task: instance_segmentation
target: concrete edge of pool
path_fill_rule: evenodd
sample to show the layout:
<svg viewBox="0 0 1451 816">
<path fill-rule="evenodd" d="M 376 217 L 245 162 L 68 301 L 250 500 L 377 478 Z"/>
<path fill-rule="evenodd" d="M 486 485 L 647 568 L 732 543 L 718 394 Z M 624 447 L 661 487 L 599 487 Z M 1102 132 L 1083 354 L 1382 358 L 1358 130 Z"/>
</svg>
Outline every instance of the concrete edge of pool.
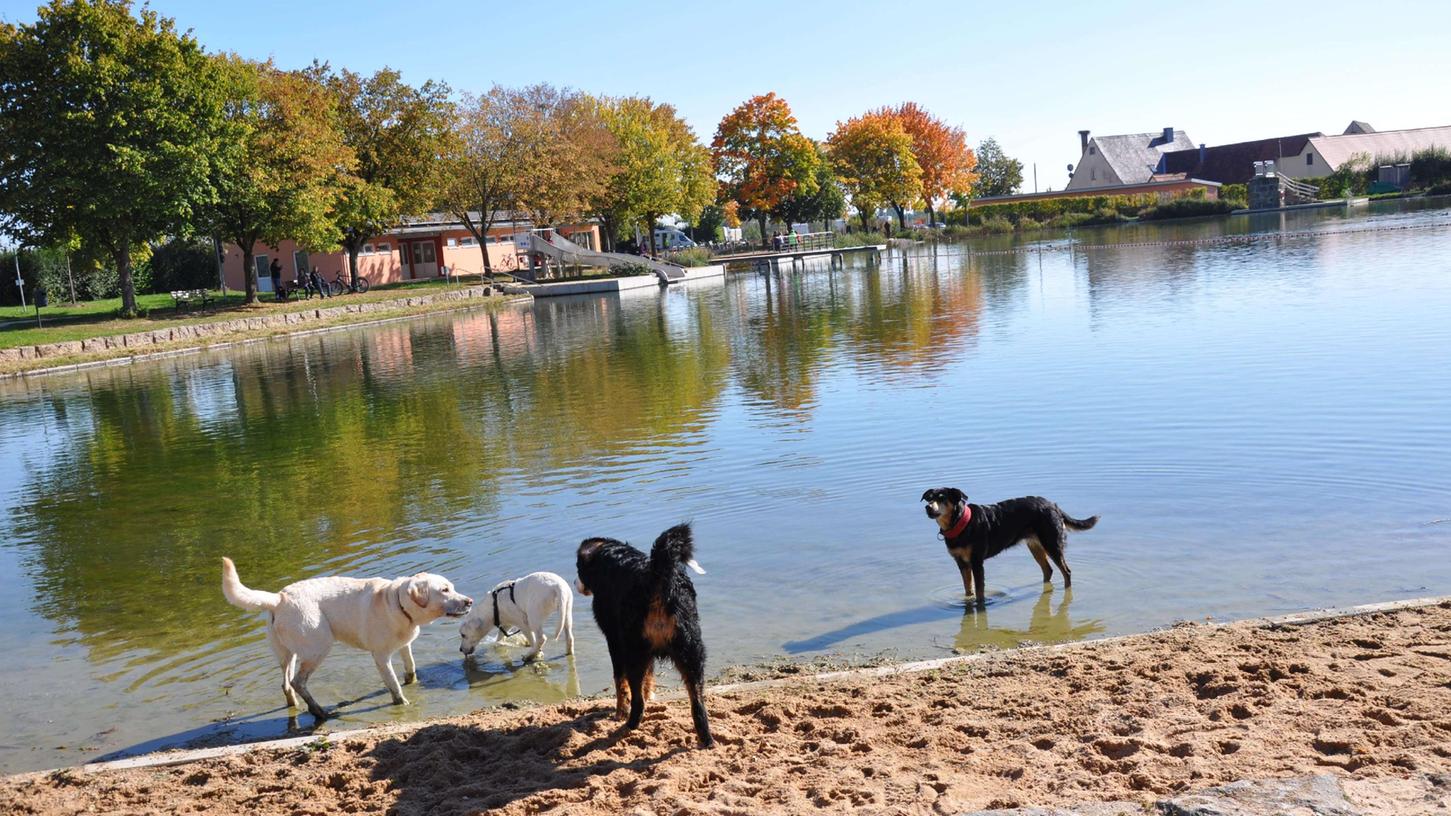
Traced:
<svg viewBox="0 0 1451 816">
<path fill-rule="evenodd" d="M 191 750 L 169 750 L 116 760 L 4 775 L 8 779 L 34 778 L 65 771 L 95 774 L 113 771 L 177 766 L 210 759 L 241 755 L 253 752 L 299 748 L 320 739 L 336 742 L 409 733 L 427 727 L 433 720 L 380 726 L 328 733 Z M 881 666 L 711 686 L 706 691 L 712 695 L 864 677 L 879 677 L 927 671 L 999 657 L 1006 651 L 1017 653 L 1052 653 L 1103 646 L 1146 636 L 1156 630 L 1050 645 L 984 652 Z M 1451 594 L 1298 612 L 1277 616 L 1194 624 L 1208 629 L 1243 624 L 1259 627 L 1299 626 L 1329 620 L 1451 603 Z M 656 699 L 667 700 L 682 697 L 681 692 L 660 693 Z"/>
</svg>

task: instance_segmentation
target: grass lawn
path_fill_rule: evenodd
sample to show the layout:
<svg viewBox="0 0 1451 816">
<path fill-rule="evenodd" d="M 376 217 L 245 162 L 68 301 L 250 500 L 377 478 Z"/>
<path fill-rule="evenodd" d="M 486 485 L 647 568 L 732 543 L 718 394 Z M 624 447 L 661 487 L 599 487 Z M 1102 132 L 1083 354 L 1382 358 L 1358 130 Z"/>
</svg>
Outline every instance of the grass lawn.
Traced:
<svg viewBox="0 0 1451 816">
<path fill-rule="evenodd" d="M 52 300 L 53 306 L 41 310 L 44 328 L 36 328 L 34 307 L 24 310 L 17 306 L 0 308 L 0 348 L 78 340 L 194 324 L 297 311 L 305 311 L 322 307 L 364 302 L 383 301 L 418 293 L 422 290 L 438 291 L 444 287 L 463 288 L 465 283 L 446 284 L 440 280 L 420 280 L 375 287 L 365 294 L 346 294 L 337 298 L 304 300 L 275 303 L 271 294 L 262 295 L 263 301 L 247 306 L 240 293 L 231 290 L 224 299 L 215 290 L 211 294 L 217 301 L 204 312 L 193 310 L 176 311 L 169 293 L 138 295 L 138 307 L 148 312 L 145 317 L 122 319 L 115 316 L 120 306 L 120 298 L 95 301 L 84 301 L 72 308 L 67 301 Z"/>
</svg>

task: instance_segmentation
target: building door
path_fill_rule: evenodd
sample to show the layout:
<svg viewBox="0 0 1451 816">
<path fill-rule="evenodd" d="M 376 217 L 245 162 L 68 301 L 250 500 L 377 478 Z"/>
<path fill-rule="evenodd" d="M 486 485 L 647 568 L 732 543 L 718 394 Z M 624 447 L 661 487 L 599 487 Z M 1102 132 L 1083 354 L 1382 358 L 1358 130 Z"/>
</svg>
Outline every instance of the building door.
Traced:
<svg viewBox="0 0 1451 816">
<path fill-rule="evenodd" d="M 273 290 L 270 274 L 270 257 L 265 254 L 259 254 L 254 256 L 254 262 L 258 280 L 258 292 L 272 292 Z"/>
<path fill-rule="evenodd" d="M 438 272 L 436 249 L 433 239 L 412 242 L 412 268 L 411 277 L 415 278 L 436 277 Z"/>
<path fill-rule="evenodd" d="M 293 254 L 294 276 L 294 280 L 300 281 L 304 280 L 304 276 L 310 271 L 308 253 L 301 250 L 296 250 Z"/>
</svg>

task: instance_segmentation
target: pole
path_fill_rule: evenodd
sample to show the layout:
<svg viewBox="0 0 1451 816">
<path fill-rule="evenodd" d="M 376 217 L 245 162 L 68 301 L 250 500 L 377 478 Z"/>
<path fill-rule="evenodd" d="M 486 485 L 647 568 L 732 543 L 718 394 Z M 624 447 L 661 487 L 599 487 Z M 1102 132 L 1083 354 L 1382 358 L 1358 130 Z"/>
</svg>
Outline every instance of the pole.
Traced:
<svg viewBox="0 0 1451 816">
<path fill-rule="evenodd" d="M 72 306 L 77 306 L 77 301 L 75 292 L 74 281 L 71 266 L 71 262 L 68 251 L 65 255 L 67 272 L 70 294 L 70 302 Z"/>
<path fill-rule="evenodd" d="M 16 276 L 16 285 L 20 292 L 21 307 L 24 308 L 26 304 L 24 289 L 24 283 L 20 268 L 19 260 L 20 248 L 18 244 L 14 249 L 14 257 Z"/>
<path fill-rule="evenodd" d="M 1035 194 L 1038 193 L 1038 184 L 1036 162 L 1033 165 L 1034 191 Z"/>
</svg>

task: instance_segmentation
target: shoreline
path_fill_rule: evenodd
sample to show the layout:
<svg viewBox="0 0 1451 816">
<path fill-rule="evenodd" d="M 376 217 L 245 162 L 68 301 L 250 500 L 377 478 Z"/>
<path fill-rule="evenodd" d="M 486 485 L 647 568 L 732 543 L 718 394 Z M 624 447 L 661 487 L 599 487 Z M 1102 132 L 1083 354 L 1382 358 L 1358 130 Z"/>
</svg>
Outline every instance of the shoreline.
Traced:
<svg viewBox="0 0 1451 816">
<path fill-rule="evenodd" d="M 1335 711 L 1319 718 L 1282 717 L 1272 733 L 1302 731 L 1311 761 L 1298 763 L 1230 733 L 1202 748 L 1184 735 L 1253 725 L 1265 701 L 1233 700 L 1244 683 L 1231 681 L 1205 661 L 1216 655 L 1247 662 L 1267 687 L 1353 670 L 1360 676 L 1378 660 L 1420 660 L 1419 680 L 1451 704 L 1451 596 L 1373 604 L 1224 623 L 1183 623 L 1148 633 L 708 687 L 709 705 L 721 745 L 713 751 L 694 751 L 688 713 L 671 693 L 650 705 L 640 731 L 618 738 L 604 700 L 586 699 L 514 710 L 486 709 L 461 717 L 193 751 L 175 751 L 50 771 L 30 772 L 0 779 L 0 797 L 43 798 L 65 813 L 65 802 L 84 794 L 85 808 L 174 812 L 186 794 L 223 790 L 259 768 L 324 765 L 334 793 L 345 778 L 377 774 L 362 767 L 364 755 L 397 754 L 424 763 L 435 747 L 427 735 L 448 733 L 447 744 L 503 743 L 531 757 L 509 759 L 551 769 L 583 757 L 596 761 L 577 784 L 537 790 L 502 803 L 516 813 L 559 797 L 603 811 L 642 804 L 644 767 L 632 771 L 631 793 L 599 803 L 573 799 L 625 767 L 678 765 L 686 778 L 735 773 L 724 770 L 781 734 L 783 721 L 794 720 L 794 742 L 770 766 L 805 764 L 806 788 L 821 787 L 818 774 L 854 776 L 871 794 L 781 803 L 754 798 L 751 807 L 884 807 L 886 812 L 917 812 L 920 782 L 942 774 L 925 766 L 975 765 L 990 746 L 994 756 L 1045 755 L 1068 747 L 1067 761 L 1087 759 L 1096 766 L 1069 787 L 1034 778 L 1046 796 L 964 794 L 953 808 L 1072 804 L 1096 790 L 1123 799 L 1187 790 L 1190 779 L 1227 783 L 1218 766 L 1260 750 L 1254 765 L 1279 778 L 1289 771 L 1425 770 L 1437 766 L 1451 771 L 1451 751 L 1438 755 L 1430 747 L 1451 731 L 1451 712 L 1428 718 L 1381 700 L 1374 714 Z M 1176 685 L 1188 684 L 1187 707 L 1213 706 L 1203 723 L 1175 735 L 1139 736 L 1151 728 L 1113 725 L 1123 720 L 1188 716 L 1187 711 L 1128 703 L 1089 706 L 1114 733 L 1064 734 L 1088 713 L 1046 683 L 1045 696 L 1023 695 L 1026 687 L 1107 667 L 1106 679 L 1127 672 L 1137 679 L 1164 674 Z M 909 796 L 857 772 L 875 762 L 873 754 L 903 754 L 914 767 L 927 761 Z M 1346 713 L 1369 718 L 1370 730 L 1419 728 L 1421 738 L 1387 740 L 1396 756 L 1379 756 L 1363 734 L 1338 727 L 1326 733 Z M 1338 680 L 1297 700 L 1358 709 L 1371 704 L 1350 685 Z M 1148 750 L 1169 763 L 1196 767 L 1176 780 L 1168 768 L 1155 780 L 1130 759 Z M 921 709 L 897 736 L 880 733 L 882 715 L 908 707 Z M 1389 662 L 1366 676 L 1390 690 L 1413 681 Z M 1397 637 L 1421 638 L 1412 624 L 1425 624 L 1435 643 L 1399 650 L 1383 645 Z M 1262 640 L 1282 644 L 1284 659 L 1236 657 L 1234 651 L 1255 651 Z M 314 794 L 290 788 L 273 792 L 281 812 Z M 670 795 L 695 813 L 702 792 L 686 785 Z M 385 789 L 365 798 L 363 811 L 387 809 Z M 111 796 L 140 784 L 144 801 L 115 801 Z M 1008 788 L 1023 787 L 1027 767 L 999 779 Z M 1155 664 L 1190 656 L 1182 672 Z M 957 700 L 968 684 L 993 692 Z M 1341 644 L 1362 653 L 1337 660 L 1334 650 Z M 1016 716 L 994 717 L 990 708 L 1006 704 Z M 196 784 L 197 776 L 222 779 L 221 786 Z M 1219 755 L 1213 763 L 1193 762 L 1209 750 Z M 1406 705 L 1436 703 L 1413 694 Z M 1025 733 L 997 740 L 998 731 Z M 935 722 L 948 714 L 964 722 Z M 928 797 L 937 805 L 946 789 Z M 616 763 L 621 752 L 636 761 Z M 1101 681 L 1085 686 L 1101 694 Z M 1184 690 L 1155 690 L 1153 697 Z M 1026 733 L 1047 726 L 1045 736 Z M 807 796 L 805 788 L 782 794 Z M 406 788 L 399 797 L 422 795 Z M 577 751 L 558 753 L 578 741 Z M 1279 702 L 1295 707 L 1294 695 Z M 1117 786 L 1101 783 L 1120 775 Z"/>
<path fill-rule="evenodd" d="M 449 292 L 411 296 L 302 311 L 195 323 L 127 335 L 108 335 L 85 341 L 71 341 L 39 347 L 17 347 L 14 354 L 0 355 L 0 380 L 15 380 L 103 367 L 129 365 L 133 363 L 229 348 L 284 337 L 296 337 L 411 319 L 417 317 L 531 300 L 528 295 L 490 295 L 481 287 L 470 287 Z"/>
</svg>

